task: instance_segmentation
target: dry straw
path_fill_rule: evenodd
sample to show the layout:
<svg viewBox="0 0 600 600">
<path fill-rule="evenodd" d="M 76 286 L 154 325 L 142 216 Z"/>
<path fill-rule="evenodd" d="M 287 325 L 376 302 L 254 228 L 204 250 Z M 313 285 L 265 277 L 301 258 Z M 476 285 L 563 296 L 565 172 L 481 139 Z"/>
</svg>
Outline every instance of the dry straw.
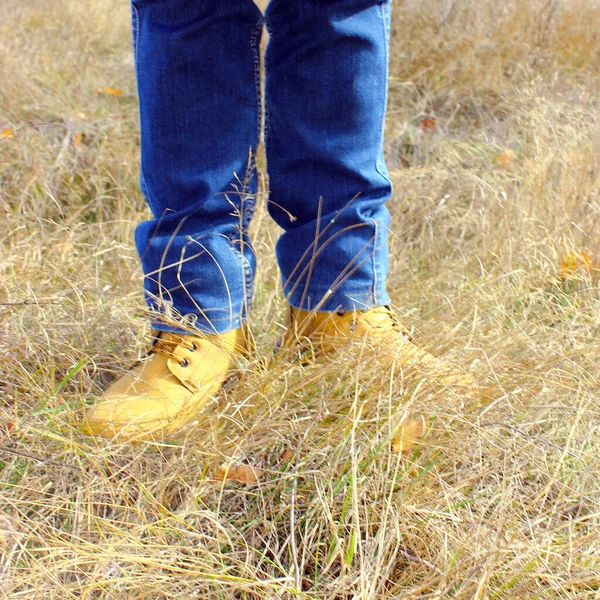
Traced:
<svg viewBox="0 0 600 600">
<path fill-rule="evenodd" d="M 273 363 L 266 371 L 251 364 L 178 440 L 165 445 L 118 445 L 85 437 L 70 423 L 88 401 L 143 351 L 147 332 L 132 232 L 146 209 L 137 187 L 137 121 L 127 3 L 114 0 L 3 0 L 0 34 L 0 152 L 0 595 L 12 599 L 228 599 L 597 598 L 600 593 L 600 499 L 599 300 L 593 268 L 560 273 L 564 256 L 588 256 L 597 262 L 600 229 L 598 140 L 600 51 L 600 7 L 596 1 L 403 0 L 395 2 L 387 154 L 394 182 L 391 293 L 418 343 L 475 374 L 485 393 L 478 403 L 428 385 L 411 372 L 382 372 L 361 353 L 315 364 L 271 352 L 284 312 L 273 254 L 277 232 L 260 207 L 254 225 L 260 263 L 253 322 L 259 352 Z M 425 414 L 429 425 L 423 445 L 406 457 L 390 450 L 394 429 L 405 418 Z"/>
</svg>

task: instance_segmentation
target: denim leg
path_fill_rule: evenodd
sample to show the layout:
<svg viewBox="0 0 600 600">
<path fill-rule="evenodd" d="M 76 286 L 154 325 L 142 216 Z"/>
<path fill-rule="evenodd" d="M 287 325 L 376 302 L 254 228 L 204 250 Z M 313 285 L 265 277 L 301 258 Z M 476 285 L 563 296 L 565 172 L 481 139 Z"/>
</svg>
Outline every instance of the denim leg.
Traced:
<svg viewBox="0 0 600 600">
<path fill-rule="evenodd" d="M 271 195 L 270 214 L 285 231 L 277 243 L 277 254 L 287 299 L 294 307 L 324 311 L 361 309 L 387 303 L 386 279 L 389 261 L 387 240 L 389 214 L 385 204 L 391 194 L 391 185 L 384 162 L 382 146 L 387 95 L 390 0 L 272 0 L 266 14 L 266 24 L 271 36 L 266 59 L 266 143 Z"/>
<path fill-rule="evenodd" d="M 253 157 L 258 141 L 260 123 L 259 44 L 263 16 L 252 0 L 132 0 L 134 45 L 140 109 L 141 141 L 141 186 L 155 219 L 139 224 L 136 233 L 136 243 L 144 271 L 146 297 L 151 308 L 163 314 L 172 308 L 194 321 L 199 329 L 209 333 L 219 333 L 239 327 L 246 319 L 255 267 L 255 257 L 247 236 L 247 227 L 255 201 L 256 185 Z M 157 316 L 155 327 L 168 331 L 174 328 Z"/>
</svg>

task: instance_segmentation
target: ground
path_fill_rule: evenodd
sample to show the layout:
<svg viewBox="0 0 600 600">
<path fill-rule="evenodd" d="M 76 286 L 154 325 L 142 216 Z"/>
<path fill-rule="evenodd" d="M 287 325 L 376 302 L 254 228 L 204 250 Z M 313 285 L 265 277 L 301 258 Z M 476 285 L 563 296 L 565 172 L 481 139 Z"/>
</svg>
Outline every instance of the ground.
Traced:
<svg viewBox="0 0 600 600">
<path fill-rule="evenodd" d="M 273 253 L 277 232 L 261 206 L 253 225 L 260 263 L 253 322 L 259 352 L 271 364 L 267 371 L 250 362 L 237 385 L 226 390 L 179 439 L 164 445 L 117 445 L 84 436 L 76 426 L 85 403 L 92 401 L 111 378 L 134 361 L 148 341 L 139 267 L 132 241 L 134 225 L 148 213 L 137 186 L 138 130 L 127 2 L 119 0 L 4 0 L 0 32 L 0 239 L 0 588 L 7 598 L 90 599 L 244 598 L 369 599 L 402 598 L 597 598 L 600 593 L 600 323 L 597 262 L 600 258 L 599 5 L 597 1 L 404 0 L 395 2 L 386 154 L 394 183 L 390 290 L 396 308 L 418 344 L 471 372 L 480 385 L 475 398 L 426 385 L 411 373 L 385 373 L 358 354 L 312 365 L 272 354 L 285 313 Z M 422 445 L 406 455 L 392 451 L 395 426 L 414 415 L 427 415 L 431 424 Z"/>
</svg>

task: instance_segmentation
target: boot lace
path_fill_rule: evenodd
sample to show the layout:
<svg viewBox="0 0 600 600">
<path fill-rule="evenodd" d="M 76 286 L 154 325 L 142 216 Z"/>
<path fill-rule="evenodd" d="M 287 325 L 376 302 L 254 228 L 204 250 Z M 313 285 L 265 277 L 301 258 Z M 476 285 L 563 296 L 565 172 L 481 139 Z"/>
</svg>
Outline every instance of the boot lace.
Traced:
<svg viewBox="0 0 600 600">
<path fill-rule="evenodd" d="M 172 334 L 165 334 L 161 332 L 155 335 L 153 344 L 150 350 L 150 354 L 161 354 L 176 360 L 183 369 L 190 365 L 190 361 L 186 358 L 182 359 L 174 354 L 174 349 L 180 346 L 184 346 L 190 352 L 194 352 L 198 350 L 198 346 L 195 342 L 190 340 L 186 336 L 170 333 Z"/>
</svg>

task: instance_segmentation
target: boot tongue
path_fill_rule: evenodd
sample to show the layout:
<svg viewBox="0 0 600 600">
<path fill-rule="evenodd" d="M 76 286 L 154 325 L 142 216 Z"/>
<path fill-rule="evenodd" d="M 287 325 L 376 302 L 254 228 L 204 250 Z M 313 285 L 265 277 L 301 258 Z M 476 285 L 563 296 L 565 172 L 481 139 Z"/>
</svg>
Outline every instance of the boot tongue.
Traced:
<svg viewBox="0 0 600 600">
<path fill-rule="evenodd" d="M 183 339 L 180 335 L 166 331 L 154 331 L 154 339 L 150 352 L 158 352 L 164 354 L 171 354 L 177 345 L 181 343 Z"/>
<path fill-rule="evenodd" d="M 159 331 L 154 333 L 155 337 L 150 353 L 162 354 L 166 360 L 168 370 L 184 387 L 193 392 L 201 385 L 202 381 L 194 382 L 194 373 L 196 369 L 189 368 L 191 364 L 191 360 L 186 354 L 187 347 L 184 344 L 185 339 L 183 335 L 170 332 L 165 332 Z"/>
<path fill-rule="evenodd" d="M 380 306 L 365 312 L 363 316 L 374 329 L 394 331 L 402 335 L 410 341 L 412 338 L 410 332 L 403 323 L 401 323 L 394 311 L 389 306 Z"/>
<path fill-rule="evenodd" d="M 196 392 L 204 387 L 214 385 L 215 381 L 222 383 L 226 377 L 226 373 L 231 369 L 234 350 L 227 347 L 228 344 L 223 344 L 209 336 L 203 337 L 165 332 L 161 332 L 157 338 L 152 351 L 165 355 L 167 359 L 167 366 L 172 375 L 176 377 L 183 386 L 192 392 Z"/>
</svg>

